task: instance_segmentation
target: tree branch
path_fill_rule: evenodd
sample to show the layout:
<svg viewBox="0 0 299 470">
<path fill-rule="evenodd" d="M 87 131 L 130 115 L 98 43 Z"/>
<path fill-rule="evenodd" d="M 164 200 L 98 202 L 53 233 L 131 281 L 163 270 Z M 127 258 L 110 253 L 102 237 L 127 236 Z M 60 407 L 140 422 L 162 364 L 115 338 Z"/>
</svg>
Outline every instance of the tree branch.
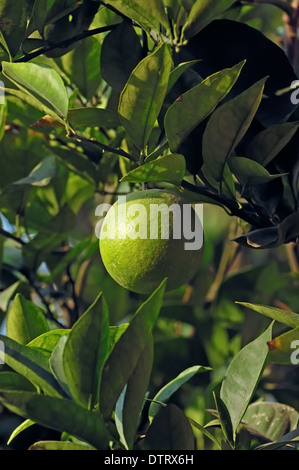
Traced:
<svg viewBox="0 0 299 470">
<path fill-rule="evenodd" d="M 71 45 L 81 40 L 91 36 L 109 31 L 115 28 L 119 24 L 113 24 L 106 26 L 97 28 L 85 31 L 81 33 L 66 40 L 59 42 L 61 43 L 50 44 L 39 49 L 33 52 L 26 54 L 15 61 L 16 62 L 28 62 L 33 59 L 39 56 L 47 53 L 57 48 L 66 48 Z"/>
</svg>

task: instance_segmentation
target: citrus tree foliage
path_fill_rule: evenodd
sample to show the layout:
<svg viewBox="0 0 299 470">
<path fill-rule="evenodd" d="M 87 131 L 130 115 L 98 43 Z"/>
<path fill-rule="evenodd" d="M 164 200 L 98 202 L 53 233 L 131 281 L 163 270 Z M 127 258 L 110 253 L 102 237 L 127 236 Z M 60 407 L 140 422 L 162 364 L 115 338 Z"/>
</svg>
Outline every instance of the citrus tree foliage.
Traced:
<svg viewBox="0 0 299 470">
<path fill-rule="evenodd" d="M 0 401 L 4 408 L 0 417 L 18 417 L 18 425 L 11 435 L 1 434 L 1 445 L 8 448 L 29 435 L 29 449 L 83 450 L 132 449 L 138 450 L 247 449 L 295 448 L 298 437 L 298 365 L 299 317 L 298 280 L 299 195 L 298 190 L 299 163 L 297 69 L 294 39 L 289 30 L 297 14 L 290 3 L 262 2 L 182 0 L 63 0 L 0 0 L 0 162 L 0 202 L 1 214 L 0 247 L 1 288 L 0 297 L 1 344 Z M 116 284 L 103 267 L 97 244 L 95 207 L 101 203 L 113 203 L 118 194 L 127 194 L 138 189 L 169 188 L 191 203 L 204 203 L 205 256 L 191 284 L 165 294 L 166 279 L 148 296 L 136 295 Z M 44 439 L 32 429 L 55 430 Z"/>
</svg>

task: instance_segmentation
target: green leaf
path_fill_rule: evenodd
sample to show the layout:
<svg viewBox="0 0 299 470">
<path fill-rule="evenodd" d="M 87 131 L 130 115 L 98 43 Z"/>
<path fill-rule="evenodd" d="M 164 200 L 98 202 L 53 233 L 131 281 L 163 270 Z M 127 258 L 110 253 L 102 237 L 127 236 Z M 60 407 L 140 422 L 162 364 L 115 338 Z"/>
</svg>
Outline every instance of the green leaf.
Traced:
<svg viewBox="0 0 299 470">
<path fill-rule="evenodd" d="M 0 389 L 3 390 L 13 390 L 32 391 L 36 391 L 36 389 L 32 383 L 23 376 L 17 373 L 9 371 L 3 371 L 5 372 L 0 372 Z"/>
<path fill-rule="evenodd" d="M 291 365 L 299 364 L 299 357 L 298 359 L 299 351 L 299 326 L 279 336 L 268 342 L 268 346 L 270 351 L 269 360 L 274 363 L 282 364 Z"/>
<path fill-rule="evenodd" d="M 243 61 L 230 69 L 224 69 L 208 77 L 200 83 L 189 90 L 179 97 L 169 108 L 166 113 L 164 122 L 166 134 L 170 145 L 170 149 L 174 154 L 185 139 L 216 107 L 219 103 L 229 92 L 237 80 L 245 61 Z M 198 103 L 198 106 L 194 106 L 194 103 Z"/>
<path fill-rule="evenodd" d="M 269 127 L 258 134 L 249 144 L 246 150 L 246 154 L 251 158 L 265 167 L 274 159 L 293 137 L 298 129 L 298 122 L 288 122 Z"/>
<path fill-rule="evenodd" d="M 43 426 L 62 432 L 67 432 L 72 435 L 84 440 L 95 447 L 99 450 L 107 450 L 110 438 L 105 424 L 101 417 L 83 408 L 70 400 L 27 392 L 16 392 L 0 391 L 0 402 L 11 411 L 25 418 L 28 418 Z"/>
<path fill-rule="evenodd" d="M 121 13 L 126 16 L 133 20 L 142 27 L 145 31 L 149 32 L 153 29 L 159 33 L 161 24 L 167 31 L 169 29 L 169 25 L 167 17 L 164 8 L 162 0 L 151 0 L 150 2 L 146 0 L 105 0 L 104 3 L 112 6 Z"/>
<path fill-rule="evenodd" d="M 106 36 L 103 42 L 101 54 L 101 73 L 104 80 L 113 88 L 120 93 L 127 82 L 132 71 L 137 65 L 142 58 L 142 49 L 139 37 L 136 33 L 134 28 L 131 23 L 127 21 L 123 21 Z"/>
<path fill-rule="evenodd" d="M 146 450 L 195 450 L 194 443 L 194 435 L 189 421 L 182 410 L 175 405 L 171 404 L 166 407 L 162 408 L 155 417 L 147 433 L 144 443 Z"/>
<path fill-rule="evenodd" d="M 49 359 L 49 365 L 52 372 L 57 381 L 68 397 L 72 396 L 67 385 L 67 380 L 65 374 L 63 356 L 66 343 L 68 339 L 69 335 L 63 335 L 60 339 L 54 348 Z"/>
<path fill-rule="evenodd" d="M 197 0 L 193 5 L 189 13 L 188 17 L 188 21 L 183 31 L 185 38 L 189 39 L 198 33 L 202 29 L 206 26 L 213 20 L 230 7 L 236 0 L 219 0 L 216 2 L 212 2 L 209 0 Z"/>
<path fill-rule="evenodd" d="M 38 336 L 50 330 L 47 321 L 43 312 L 40 308 L 30 301 L 25 299 L 22 294 L 17 294 L 14 299 L 8 311 L 6 328 L 8 336 L 21 344 L 26 344 Z"/>
<path fill-rule="evenodd" d="M 179 154 L 172 154 L 160 157 L 155 160 L 135 168 L 126 175 L 119 181 L 126 181 L 135 183 L 142 182 L 166 182 L 180 185 L 181 182 L 185 174 L 186 164 L 184 156 Z"/>
<path fill-rule="evenodd" d="M 70 333 L 64 349 L 63 360 L 63 367 L 69 390 L 76 401 L 83 406 L 92 409 L 99 402 L 99 391 L 103 366 L 108 355 L 110 343 L 109 329 L 108 310 L 107 305 L 101 293 L 85 313 L 77 320 Z"/>
<path fill-rule="evenodd" d="M 109 418 L 120 394 L 124 388 L 135 368 L 149 338 L 160 311 L 165 289 L 166 279 L 160 285 L 146 301 L 144 301 L 133 317 L 129 325 L 122 334 L 112 350 L 105 364 L 102 375 L 100 394 L 100 409 L 104 417 Z"/>
<path fill-rule="evenodd" d="M 251 87 L 225 103 L 215 110 L 208 122 L 203 136 L 202 149 L 204 164 L 204 173 L 207 178 L 211 178 L 221 186 L 224 174 L 224 170 L 230 156 L 247 131 L 256 113 L 261 101 L 266 79 L 262 79 Z"/>
<path fill-rule="evenodd" d="M 78 108 L 69 110 L 68 119 L 74 128 L 87 127 L 99 127 L 112 128 L 116 127 L 120 125 L 119 117 L 117 113 L 113 111 L 105 109 L 99 108 L 89 107 L 84 108 Z"/>
<path fill-rule="evenodd" d="M 59 451 L 75 451 L 96 450 L 95 447 L 84 444 L 75 443 L 73 442 L 56 441 L 50 440 L 52 441 L 39 441 L 31 445 L 28 450 L 32 450 Z"/>
<path fill-rule="evenodd" d="M 115 418 L 116 426 L 122 441 L 126 448 L 127 449 L 133 449 L 136 436 L 137 428 L 149 382 L 150 375 L 152 370 L 153 358 L 153 339 L 151 334 L 150 337 L 146 345 L 139 358 L 135 368 L 130 377 L 124 389 L 117 402 L 115 410 Z"/>
<path fill-rule="evenodd" d="M 1 31 L 8 47 L 11 55 L 13 57 L 16 55 L 25 36 L 27 18 L 26 5 L 26 0 L 16 0 L 12 3 L 11 0 L 1 0 L 0 5 Z"/>
<path fill-rule="evenodd" d="M 62 120 L 66 118 L 68 113 L 68 97 L 66 89 L 62 80 L 56 71 L 48 66 L 35 64 L 36 63 L 14 63 L 2 62 L 4 76 L 17 86 L 20 90 L 31 98 L 32 98 L 36 106 L 38 103 L 38 108 L 47 114 L 49 114 L 58 120 Z"/>
<path fill-rule="evenodd" d="M 62 56 L 58 61 L 61 65 L 62 69 L 73 83 L 77 86 L 81 94 L 89 100 L 94 96 L 101 81 L 100 68 L 101 44 L 95 37 L 88 37 L 75 45 L 77 46 L 68 53 Z"/>
<path fill-rule="evenodd" d="M 209 367 L 197 366 L 192 366 L 182 372 L 174 379 L 168 383 L 162 388 L 159 391 L 154 397 L 152 402 L 149 408 L 148 414 L 150 422 L 158 412 L 161 406 L 158 402 L 165 404 L 169 399 L 181 386 L 192 378 L 196 374 L 211 370 Z"/>
<path fill-rule="evenodd" d="M 276 174 L 272 175 L 261 165 L 255 161 L 248 158 L 237 156 L 239 157 L 231 157 L 229 160 L 229 166 L 232 172 L 236 177 L 239 181 L 243 187 L 249 186 L 253 186 L 267 183 L 277 178 L 284 176 L 284 174 Z"/>
<path fill-rule="evenodd" d="M 42 389 L 47 394 L 55 396 L 62 396 L 64 395 L 62 390 L 51 373 L 48 362 L 48 358 L 39 351 L 24 345 L 18 343 L 12 339 L 2 335 L 0 335 L 0 340 L 3 341 L 4 347 L 4 361 L 9 367 L 29 380 L 34 384 Z"/>
<path fill-rule="evenodd" d="M 198 58 L 197 60 L 193 60 L 186 62 L 181 63 L 172 70 L 170 74 L 169 79 L 167 91 L 167 93 L 171 90 L 178 80 L 184 73 L 187 70 L 191 67 L 199 62 Z"/>
<path fill-rule="evenodd" d="M 293 408 L 285 404 L 272 402 L 257 402 L 250 405 L 244 415 L 242 420 L 244 423 L 268 438 L 272 441 L 274 441 L 282 437 L 286 432 L 296 430 L 299 417 L 299 413 Z"/>
<path fill-rule="evenodd" d="M 220 397 L 227 409 L 229 413 L 231 420 L 233 432 L 235 434 L 239 424 L 251 400 L 267 361 L 268 357 L 268 349 L 267 342 L 271 340 L 272 330 L 272 323 L 264 333 L 248 344 L 233 358 L 226 372 L 221 386 Z"/>
<path fill-rule="evenodd" d="M 34 421 L 27 419 L 24 421 L 18 426 L 14 429 L 9 438 L 7 442 L 7 445 L 10 445 L 13 439 L 14 439 L 22 432 L 37 423 L 34 422 Z M 0 388 L 1 390 L 1 386 Z"/>
<path fill-rule="evenodd" d="M 220 424 L 223 434 L 225 438 L 232 447 L 233 449 L 234 447 L 234 433 L 231 418 L 229 411 L 226 406 L 222 399 L 217 395 L 213 393 Z"/>
<path fill-rule="evenodd" d="M 5 127 L 7 112 L 7 102 L 1 103 L 1 92 L 0 95 L 0 142 L 4 136 L 5 131 Z"/>
<path fill-rule="evenodd" d="M 278 308 L 259 304 L 255 304 L 244 302 L 236 302 L 236 303 L 255 311 L 272 319 L 276 321 L 286 325 L 292 328 L 299 328 L 299 314 L 289 311 L 283 310 Z"/>
<path fill-rule="evenodd" d="M 56 329 L 45 333 L 37 337 L 28 343 L 27 346 L 31 348 L 36 349 L 46 356 L 49 360 L 53 351 L 63 336 L 67 336 L 71 330 L 69 329 Z"/>
<path fill-rule="evenodd" d="M 132 72 L 121 94 L 118 109 L 120 120 L 127 132 L 130 138 L 141 151 L 144 151 L 153 128 L 160 112 L 165 96 L 167 89 L 169 76 L 172 64 L 172 61 L 168 46 L 165 43 L 152 53 L 143 59 Z"/>
</svg>

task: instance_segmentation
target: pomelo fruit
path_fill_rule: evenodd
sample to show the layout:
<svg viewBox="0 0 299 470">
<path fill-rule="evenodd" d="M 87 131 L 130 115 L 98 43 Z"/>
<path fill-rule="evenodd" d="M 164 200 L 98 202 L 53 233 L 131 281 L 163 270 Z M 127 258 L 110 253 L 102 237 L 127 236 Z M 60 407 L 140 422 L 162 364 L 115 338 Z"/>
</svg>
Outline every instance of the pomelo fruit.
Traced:
<svg viewBox="0 0 299 470">
<path fill-rule="evenodd" d="M 192 206 L 179 195 L 169 190 L 151 189 L 131 193 L 118 199 L 108 212 L 102 223 L 100 233 L 100 251 L 103 263 L 107 271 L 116 282 L 130 291 L 142 294 L 151 294 L 159 285 L 167 276 L 167 290 L 173 290 L 187 283 L 195 274 L 199 266 L 203 253 L 202 243 L 203 235 L 200 219 Z"/>
</svg>

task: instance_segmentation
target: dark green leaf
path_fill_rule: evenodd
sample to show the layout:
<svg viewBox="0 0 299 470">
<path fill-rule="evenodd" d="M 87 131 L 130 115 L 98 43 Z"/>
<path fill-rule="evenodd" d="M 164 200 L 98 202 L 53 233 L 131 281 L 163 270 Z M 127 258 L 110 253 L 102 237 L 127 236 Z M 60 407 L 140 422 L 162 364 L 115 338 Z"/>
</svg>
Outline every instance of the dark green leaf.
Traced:
<svg viewBox="0 0 299 470">
<path fill-rule="evenodd" d="M 11 0 L 1 0 L 0 5 L 1 31 L 8 47 L 10 53 L 13 58 L 16 55 L 25 36 L 27 16 L 26 13 L 26 0 L 16 0 L 12 3 Z"/>
<path fill-rule="evenodd" d="M 286 325 L 292 328 L 296 328 L 299 327 L 299 314 L 274 307 L 263 305 L 244 302 L 235 302 L 268 317 L 276 321 Z"/>
<path fill-rule="evenodd" d="M 3 341 L 4 347 L 4 360 L 7 365 L 16 372 L 20 374 L 28 379 L 37 386 L 41 388 L 47 394 L 55 396 L 63 396 L 62 390 L 51 373 L 49 366 L 47 357 L 37 350 L 20 344 L 10 338 L 0 335 L 0 339 Z"/>
<path fill-rule="evenodd" d="M 261 165 L 255 161 L 248 158 L 237 156 L 239 157 L 231 157 L 228 164 L 232 172 L 236 177 L 242 185 L 244 187 L 249 186 L 253 186 L 262 184 L 267 183 L 277 178 L 284 176 L 283 174 L 271 174 Z"/>
<path fill-rule="evenodd" d="M 141 415 L 142 407 L 148 387 L 150 375 L 152 370 L 153 358 L 153 339 L 151 335 L 138 360 L 137 364 L 116 404 L 115 415 L 116 425 L 122 441 L 127 449 L 132 449 L 135 441 L 138 423 Z"/>
<path fill-rule="evenodd" d="M 194 441 L 195 441 L 191 425 L 190 424 L 183 411 L 175 405 L 171 404 L 166 407 L 161 409 L 155 417 L 147 433 L 144 443 L 147 450 L 195 450 Z"/>
<path fill-rule="evenodd" d="M 186 138 L 216 107 L 221 100 L 227 95 L 237 80 L 245 62 L 244 61 L 229 69 L 225 69 L 210 76 L 186 92 L 173 103 L 168 110 L 165 116 L 165 122 L 164 120 L 166 134 L 169 142 L 171 151 L 175 153 Z M 200 103 L 195 107 L 193 103 Z"/>
<path fill-rule="evenodd" d="M 46 427 L 57 430 L 61 432 L 65 431 L 72 435 L 84 440 L 95 447 L 99 450 L 103 450 L 108 449 L 109 439 L 109 435 L 105 424 L 101 417 L 83 408 L 72 401 L 60 398 L 46 396 L 28 392 L 14 392 L 0 391 L 0 400 L 3 405 L 13 412 L 25 418 L 29 418 L 34 421 Z"/>
<path fill-rule="evenodd" d="M 50 441 L 39 441 L 31 445 L 28 450 L 32 450 L 61 451 L 74 451 L 97 450 L 93 447 L 85 444 L 81 444 L 72 442 L 56 441 L 52 440 Z"/>
<path fill-rule="evenodd" d="M 129 78 L 132 71 L 137 65 L 142 58 L 142 48 L 138 37 L 132 25 L 127 21 L 123 21 L 105 37 L 102 47 L 101 56 L 101 71 L 103 79 L 113 88 L 117 91 L 121 92 Z"/>
<path fill-rule="evenodd" d="M 36 389 L 33 384 L 29 381 L 23 376 L 17 373 L 8 371 L 4 371 L 6 372 L 0 372 L 0 389 L 3 390 L 11 390 L 18 391 L 16 390 L 29 391 L 36 391 Z"/>
<path fill-rule="evenodd" d="M 89 107 L 81 108 L 71 109 L 68 114 L 68 119 L 74 128 L 87 127 L 99 127 L 112 128 L 116 127 L 120 125 L 119 117 L 118 114 L 113 111 L 105 109 L 99 108 Z"/>
<path fill-rule="evenodd" d="M 118 109 L 121 123 L 125 128 L 130 138 L 141 151 L 144 151 L 150 135 L 158 117 L 160 111 L 166 94 L 172 61 L 168 46 L 164 44 L 140 62 L 132 72 L 121 94 Z"/>
<path fill-rule="evenodd" d="M 220 423 L 221 428 L 225 438 L 230 445 L 234 448 L 234 444 L 235 440 L 233 427 L 230 414 L 229 415 L 229 411 L 226 406 L 222 399 L 214 393 L 214 397 Z"/>
<path fill-rule="evenodd" d="M 67 384 L 72 395 L 77 402 L 83 406 L 91 409 L 98 403 L 99 397 L 99 390 L 103 366 L 108 355 L 110 345 L 108 311 L 107 305 L 101 293 L 90 307 L 79 319 L 75 324 L 72 329 L 65 345 L 63 356 L 63 366 Z"/>
<path fill-rule="evenodd" d="M 163 281 L 150 297 L 142 304 L 133 317 L 129 325 L 114 346 L 106 362 L 103 370 L 100 394 L 100 408 L 103 415 L 108 418 L 111 414 L 118 398 L 127 383 L 137 364 L 141 354 L 148 340 L 160 311 L 161 306 L 165 289 L 166 281 Z"/>
<path fill-rule="evenodd" d="M 202 148 L 204 164 L 205 169 L 204 173 L 206 177 L 211 176 L 217 183 L 221 185 L 223 179 L 225 166 L 230 156 L 247 131 L 255 115 L 261 101 L 265 82 L 265 78 L 255 84 L 243 93 L 221 105 L 218 109 L 216 109 L 210 118 L 206 127 L 203 137 Z"/>
<path fill-rule="evenodd" d="M 271 340 L 272 334 L 272 323 L 264 333 L 248 344 L 233 358 L 226 372 L 221 386 L 220 397 L 227 409 L 231 420 L 233 433 L 235 434 L 239 424 L 249 404 L 255 390 L 258 384 L 268 358 L 268 349 L 267 342 Z"/>
</svg>

